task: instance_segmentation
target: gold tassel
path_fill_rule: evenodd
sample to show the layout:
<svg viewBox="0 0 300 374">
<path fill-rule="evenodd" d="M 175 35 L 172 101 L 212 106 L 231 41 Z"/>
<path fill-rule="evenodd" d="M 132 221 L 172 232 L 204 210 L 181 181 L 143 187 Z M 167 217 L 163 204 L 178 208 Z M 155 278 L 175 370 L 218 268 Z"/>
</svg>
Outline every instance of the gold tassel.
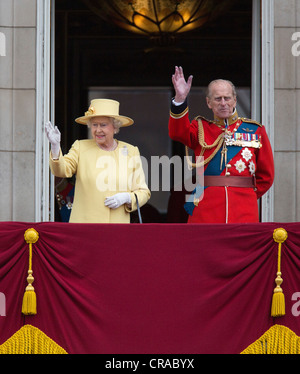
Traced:
<svg viewBox="0 0 300 374">
<path fill-rule="evenodd" d="M 271 311 L 271 316 L 276 317 L 285 316 L 285 299 L 281 285 L 283 281 L 282 277 L 281 268 L 281 246 L 283 242 L 287 239 L 288 235 L 285 229 L 282 228 L 274 229 L 273 236 L 274 241 L 278 243 L 278 267 L 277 276 L 275 280 L 276 286 L 273 293 Z"/>
<path fill-rule="evenodd" d="M 38 233 L 35 229 L 31 228 L 25 231 L 24 237 L 25 241 L 29 244 L 29 264 L 28 275 L 27 280 L 28 284 L 25 290 L 22 306 L 22 313 L 26 315 L 33 315 L 37 314 L 37 309 L 36 294 L 34 288 L 32 284 L 34 280 L 32 268 L 32 244 L 37 242 L 39 237 Z"/>
</svg>

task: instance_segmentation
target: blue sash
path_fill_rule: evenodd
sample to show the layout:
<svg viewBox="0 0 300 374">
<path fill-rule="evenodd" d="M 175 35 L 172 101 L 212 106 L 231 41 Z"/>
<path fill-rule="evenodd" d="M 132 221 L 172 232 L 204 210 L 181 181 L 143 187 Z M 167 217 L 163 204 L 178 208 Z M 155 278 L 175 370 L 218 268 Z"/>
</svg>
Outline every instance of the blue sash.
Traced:
<svg viewBox="0 0 300 374">
<path fill-rule="evenodd" d="M 224 169 L 220 169 L 221 160 L 221 156 L 222 146 L 213 158 L 209 163 L 203 175 L 221 175 Z M 188 201 L 184 204 L 184 208 L 189 215 L 192 215 L 195 207 L 194 200 L 196 199 L 200 199 L 204 191 L 208 187 L 202 186 L 204 185 L 197 184 Z M 227 164 L 231 160 L 241 151 L 243 147 L 235 146 L 227 146 Z M 248 131 L 249 129 L 253 135 L 257 131 L 258 125 L 247 122 L 246 126 Z M 238 129 L 238 133 L 249 133 L 244 129 L 240 129 L 244 122 L 242 122 Z"/>
</svg>

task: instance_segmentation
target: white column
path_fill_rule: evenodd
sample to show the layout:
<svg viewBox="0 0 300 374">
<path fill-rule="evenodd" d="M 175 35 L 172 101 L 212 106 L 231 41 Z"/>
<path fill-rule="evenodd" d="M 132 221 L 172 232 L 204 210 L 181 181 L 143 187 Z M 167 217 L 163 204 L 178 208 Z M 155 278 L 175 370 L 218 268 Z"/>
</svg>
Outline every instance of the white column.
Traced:
<svg viewBox="0 0 300 374">
<path fill-rule="evenodd" d="M 252 69 L 251 86 L 251 117 L 255 120 L 261 122 L 261 27 L 260 29 L 261 21 L 261 0 L 253 0 L 252 13 L 252 61 L 251 65 Z"/>
<path fill-rule="evenodd" d="M 53 220 L 54 211 L 53 194 L 51 193 L 53 185 L 53 178 L 50 177 L 49 170 L 49 144 L 44 132 L 44 125 L 46 121 L 53 120 L 53 88 L 53 80 L 51 80 L 51 60 L 53 70 L 54 62 L 53 53 L 51 54 L 51 16 L 51 12 L 54 8 L 54 1 L 48 0 L 37 1 L 37 32 L 36 55 L 36 140 L 35 181 L 35 221 L 46 221 Z"/>
</svg>

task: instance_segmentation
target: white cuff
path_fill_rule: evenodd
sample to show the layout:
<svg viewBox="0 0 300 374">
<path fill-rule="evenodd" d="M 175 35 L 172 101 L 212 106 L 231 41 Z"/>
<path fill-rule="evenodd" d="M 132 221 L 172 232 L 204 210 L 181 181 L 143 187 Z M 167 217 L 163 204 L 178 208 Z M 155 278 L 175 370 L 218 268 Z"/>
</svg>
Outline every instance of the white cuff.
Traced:
<svg viewBox="0 0 300 374">
<path fill-rule="evenodd" d="M 185 102 L 183 101 L 184 102 L 179 102 L 179 103 L 174 100 L 176 99 L 173 99 L 172 102 L 175 106 L 179 106 L 183 104 Z"/>
</svg>

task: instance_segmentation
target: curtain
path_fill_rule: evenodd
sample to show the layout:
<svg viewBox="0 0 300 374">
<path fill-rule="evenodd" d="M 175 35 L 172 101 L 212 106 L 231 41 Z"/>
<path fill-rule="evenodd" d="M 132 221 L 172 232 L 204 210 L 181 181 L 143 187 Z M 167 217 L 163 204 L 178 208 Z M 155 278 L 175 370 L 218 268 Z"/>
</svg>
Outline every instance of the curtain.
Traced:
<svg viewBox="0 0 300 374">
<path fill-rule="evenodd" d="M 91 224 L 6 222 L 0 222 L 0 292 L 5 303 L 5 315 L 0 316 L 0 347 L 23 327 L 32 326 L 68 353 L 137 354 L 183 354 L 222 353 L 239 354 L 276 325 L 285 326 L 297 337 L 300 333 L 300 319 L 297 315 L 297 294 L 300 290 L 300 223 L 226 224 Z M 24 233 L 29 228 L 34 228 L 40 237 L 32 246 L 32 267 L 38 312 L 34 315 L 22 315 L 22 301 L 26 286 L 29 260 L 29 246 L 24 239 Z M 278 244 L 273 239 L 273 230 L 283 227 L 289 235 L 282 245 L 281 261 L 282 287 L 285 299 L 285 315 L 281 317 L 271 317 L 271 305 L 278 264 Z"/>
</svg>

